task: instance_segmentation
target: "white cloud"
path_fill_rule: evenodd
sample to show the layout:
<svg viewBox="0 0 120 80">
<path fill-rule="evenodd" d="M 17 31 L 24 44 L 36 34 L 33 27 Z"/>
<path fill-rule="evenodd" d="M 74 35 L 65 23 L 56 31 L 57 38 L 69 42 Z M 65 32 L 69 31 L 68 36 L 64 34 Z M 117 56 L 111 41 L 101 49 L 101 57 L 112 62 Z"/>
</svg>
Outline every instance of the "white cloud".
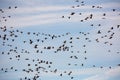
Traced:
<svg viewBox="0 0 120 80">
<path fill-rule="evenodd" d="M 76 69 L 72 69 L 62 70 L 58 70 L 57 73 L 53 73 L 49 72 L 48 74 L 44 74 L 41 76 L 59 76 L 61 72 L 62 73 L 63 73 L 63 76 L 66 76 L 63 72 L 65 71 L 69 73 L 71 71 L 72 71 L 72 75 L 75 76 L 80 75 L 78 76 L 83 75 L 94 75 L 103 73 L 107 71 L 108 69 L 109 68 L 105 68 L 103 69 L 99 68 L 95 67 L 97 68 L 88 68 Z"/>
<path fill-rule="evenodd" d="M 91 6 L 92 5 L 88 5 L 73 9 L 72 10 L 71 5 L 57 6 L 40 6 L 42 7 L 38 6 L 29 7 L 23 6 L 24 7 L 19 7 L 16 9 L 12 11 L 8 11 L 7 14 L 10 14 L 14 16 L 9 20 L 7 21 L 7 25 L 10 26 L 20 27 L 35 26 L 43 24 L 47 24 L 59 22 L 63 22 L 67 21 L 72 22 L 80 22 L 80 20 L 86 18 L 87 15 L 88 17 L 90 13 L 94 14 L 93 19 L 88 21 L 94 21 L 101 20 L 102 17 L 101 17 L 103 13 L 105 8 L 109 8 L 111 9 L 111 5 L 113 7 L 118 7 L 118 3 L 109 3 L 105 4 L 101 4 L 104 8 L 102 11 L 100 10 L 101 11 L 94 9 L 92 11 Z M 114 14 L 108 11 L 106 11 L 107 17 L 106 15 L 107 19 L 105 20 L 117 21 L 119 21 L 120 17 L 119 19 L 118 16 L 112 15 Z M 69 21 L 67 17 L 69 16 L 69 15 L 71 11 L 78 11 L 76 10 L 80 11 L 79 10 L 84 14 L 80 17 L 79 15 L 75 14 L 75 15 L 71 17 L 73 18 L 70 20 Z M 65 15 L 65 19 L 61 19 L 62 14 L 63 15 Z M 120 12 L 115 12 L 118 13 Z"/>
<path fill-rule="evenodd" d="M 120 67 L 116 67 L 115 69 L 110 70 L 105 73 L 106 76 L 110 77 L 114 77 L 119 76 L 120 78 Z"/>
<path fill-rule="evenodd" d="M 106 71 L 105 72 L 101 74 L 97 74 L 88 78 L 84 79 L 85 80 L 108 80 L 113 79 L 119 77 L 120 77 L 120 67 L 116 67 L 116 68 Z M 118 78 L 117 80 L 119 80 Z"/>
<path fill-rule="evenodd" d="M 37 6 L 29 7 L 23 6 L 25 7 L 20 7 L 13 11 L 7 13 L 21 14 L 25 14 L 38 13 L 46 12 L 59 11 L 73 9 L 69 6 Z"/>
<path fill-rule="evenodd" d="M 40 12 L 44 12 L 57 11 L 70 10 L 74 11 L 72 10 L 76 11 L 74 10 L 86 10 L 84 11 L 89 10 L 90 12 L 90 10 L 94 11 L 92 10 L 98 11 L 100 10 L 96 8 L 92 9 L 92 5 L 87 5 L 73 8 L 71 6 L 73 5 L 60 5 L 62 6 L 58 5 L 60 6 L 54 5 L 50 6 L 52 5 L 44 6 L 40 6 L 36 5 L 31 7 L 27 6 L 18 7 L 16 10 L 8 12 L 9 13 L 23 14 L 28 14 Z M 119 8 L 120 7 L 119 3 L 107 3 L 105 4 L 96 4 L 95 6 L 101 5 L 103 8 L 101 9 L 104 9 L 111 8 L 111 9 L 115 8 Z"/>
<path fill-rule="evenodd" d="M 80 22 L 80 19 L 84 19 L 86 16 L 87 14 L 89 17 L 88 12 L 85 12 L 83 16 L 82 17 L 78 17 L 80 16 L 78 15 L 73 16 L 71 20 L 70 21 L 67 17 L 67 14 L 63 20 L 61 17 L 63 14 L 64 13 L 60 14 L 62 13 L 51 13 L 47 14 L 49 13 L 35 15 L 31 15 L 20 17 L 22 16 L 17 16 L 13 18 L 12 18 L 9 20 L 8 20 L 7 24 L 12 26 L 16 26 L 20 27 L 18 26 L 22 27 L 33 26 L 44 24 L 54 23 L 59 22 L 63 22 L 67 21 L 72 22 Z M 110 15 L 108 15 L 106 20 L 109 21 L 115 21 L 115 22 L 120 20 L 120 18 L 117 17 L 119 16 L 111 16 L 112 13 L 106 12 Z M 102 20 L 101 17 L 102 12 L 97 13 L 99 12 L 97 12 L 92 13 L 95 15 L 93 19 L 91 20 L 89 20 L 86 22 L 91 21 L 95 21 Z"/>
<path fill-rule="evenodd" d="M 35 26 L 43 24 L 55 23 L 59 21 L 59 20 L 57 19 L 61 17 L 56 18 L 58 17 L 56 16 L 57 14 L 44 14 L 42 15 L 37 15 L 33 16 L 32 14 L 32 16 L 24 17 L 17 17 L 13 19 L 8 20 L 7 26 L 8 25 L 9 25 L 17 27 L 22 27 Z M 58 15 L 59 15 L 60 14 L 58 14 Z"/>
</svg>

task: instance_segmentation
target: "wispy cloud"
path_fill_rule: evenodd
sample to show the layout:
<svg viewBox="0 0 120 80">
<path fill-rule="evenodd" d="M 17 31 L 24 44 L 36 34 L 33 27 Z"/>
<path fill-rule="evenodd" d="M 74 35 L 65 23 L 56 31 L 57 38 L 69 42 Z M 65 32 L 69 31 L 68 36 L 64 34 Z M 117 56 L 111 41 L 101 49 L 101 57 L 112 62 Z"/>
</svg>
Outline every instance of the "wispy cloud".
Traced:
<svg viewBox="0 0 120 80">
<path fill-rule="evenodd" d="M 111 9 L 111 5 L 113 7 L 119 7 L 118 4 L 119 3 L 108 3 L 106 4 L 100 4 L 104 6 L 105 6 L 101 12 L 101 10 L 96 11 L 96 9 L 91 9 L 91 6 L 93 5 L 88 5 L 73 9 L 72 7 L 71 9 L 71 5 L 64 6 L 60 5 L 62 6 L 38 6 L 28 7 L 24 6 L 16 9 L 12 11 L 8 11 L 7 13 L 13 15 L 13 17 L 12 18 L 8 20 L 7 25 L 20 27 L 35 26 L 43 24 L 47 24 L 61 22 L 69 21 L 72 22 L 77 22 L 81 20 L 79 19 L 83 19 L 87 17 L 85 16 L 89 16 L 90 13 L 94 14 L 93 18 L 94 22 L 96 20 L 100 20 L 101 18 L 102 13 L 103 15 L 104 9 L 109 8 Z M 111 14 L 114 14 L 108 11 L 108 12 L 105 11 L 107 15 L 107 20 L 113 20 L 117 21 L 116 20 L 118 21 L 120 18 L 117 18 L 119 17 Z M 84 14 L 80 17 L 78 17 L 80 16 L 75 14 L 74 17 L 73 15 L 71 20 L 68 20 L 68 16 L 69 16 L 71 11 L 75 11 L 76 13 L 80 11 Z M 65 16 L 65 19 L 61 19 L 62 14 L 63 15 Z"/>
<path fill-rule="evenodd" d="M 66 15 L 64 19 L 61 18 L 62 14 L 58 13 L 54 13 L 48 14 L 49 13 L 37 15 L 32 15 L 20 17 L 18 16 L 8 20 L 7 24 L 12 26 L 23 27 L 31 26 L 35 26 L 43 24 L 47 24 L 61 22 L 67 22 L 65 21 L 72 22 L 80 22 L 80 20 L 85 19 L 88 13 L 87 12 L 85 13 L 86 15 L 84 15 L 81 17 L 77 16 L 79 15 L 72 16 L 72 19 L 70 20 L 68 19 L 68 15 Z M 99 14 L 96 12 L 94 12 L 95 16 L 94 16 L 93 20 L 87 20 L 91 22 L 91 21 L 95 21 L 102 20 L 101 14 L 103 13 Z M 118 16 L 109 16 L 111 15 L 107 16 L 107 18 L 108 22 L 109 20 L 114 21 L 119 21 L 120 17 L 119 19 Z M 110 14 L 109 11 L 108 14 Z"/>
<path fill-rule="evenodd" d="M 50 72 L 46 74 L 43 73 L 42 76 L 50 76 L 48 77 L 53 76 L 54 77 L 55 76 L 59 76 L 62 72 L 63 74 L 63 76 L 67 76 L 67 74 L 63 73 L 65 71 L 69 73 L 71 71 L 72 71 L 72 75 L 75 76 L 80 75 L 78 76 L 82 75 L 80 76 L 85 75 L 86 76 L 87 75 L 91 75 L 93 76 L 83 79 L 84 80 L 109 80 L 107 79 L 115 77 L 120 76 L 119 73 L 120 75 L 120 67 L 115 67 L 112 69 L 108 69 L 107 67 L 103 69 L 98 68 L 96 67 L 97 68 L 92 68 L 78 69 L 74 69 L 64 70 L 60 70 L 55 73 L 52 73 Z"/>
<path fill-rule="evenodd" d="M 114 77 L 116 80 L 119 80 L 120 76 L 120 67 L 116 67 L 116 68 L 106 71 L 105 72 L 101 74 L 97 74 L 88 78 L 84 79 L 85 80 L 112 80 Z M 118 79 L 116 79 L 116 78 L 117 78 Z"/>
<path fill-rule="evenodd" d="M 79 75 L 79 76 L 82 75 L 94 75 L 103 73 L 107 71 L 109 69 L 107 68 L 102 69 L 95 67 L 97 68 L 88 68 L 76 69 L 72 69 L 62 70 L 58 70 L 55 74 L 54 72 L 50 72 L 46 74 L 43 73 L 42 76 L 59 76 L 62 72 L 63 76 L 67 76 L 68 75 L 64 73 L 65 70 L 68 74 L 71 70 L 72 71 L 72 75 L 76 76 Z"/>
<path fill-rule="evenodd" d="M 8 12 L 10 13 L 23 14 L 29 14 L 36 13 L 47 12 L 60 11 L 64 10 L 73 9 L 69 7 L 71 6 L 34 6 L 32 7 L 21 7 L 15 10 L 15 12 Z"/>
</svg>

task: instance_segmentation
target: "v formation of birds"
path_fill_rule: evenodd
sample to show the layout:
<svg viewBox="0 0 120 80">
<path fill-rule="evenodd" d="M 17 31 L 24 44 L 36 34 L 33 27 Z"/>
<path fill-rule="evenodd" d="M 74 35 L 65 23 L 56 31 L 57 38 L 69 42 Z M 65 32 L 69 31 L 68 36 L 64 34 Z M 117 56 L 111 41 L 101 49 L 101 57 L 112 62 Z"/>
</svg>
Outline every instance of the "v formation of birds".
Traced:
<svg viewBox="0 0 120 80">
<path fill-rule="evenodd" d="M 43 73 L 47 74 L 49 73 L 58 74 L 58 76 L 63 77 L 61 76 L 67 75 L 69 76 L 68 79 L 74 79 L 74 75 L 72 75 L 74 72 L 70 70 L 70 71 L 64 69 L 63 73 L 58 70 L 60 69 L 54 66 L 55 64 L 58 65 L 62 64 L 60 63 L 55 63 L 55 61 L 53 60 L 47 60 L 41 57 L 44 57 L 44 55 L 52 54 L 56 55 L 57 58 L 59 54 L 66 55 L 66 59 L 70 60 L 67 62 L 65 62 L 64 66 L 69 67 L 73 66 L 75 67 L 84 68 L 89 60 L 89 57 L 87 57 L 87 54 L 89 54 L 89 50 L 88 52 L 87 49 L 88 45 L 85 43 L 93 43 L 97 45 L 101 44 L 106 46 L 109 47 L 113 46 L 114 44 L 109 41 L 115 38 L 115 36 L 113 36 L 117 33 L 113 30 L 117 30 L 120 31 L 120 24 L 118 24 L 113 26 L 112 26 L 108 29 L 104 30 L 100 29 L 95 31 L 98 36 L 94 38 L 91 38 L 89 35 L 92 33 L 90 32 L 77 32 L 78 36 L 74 36 L 74 34 L 69 31 L 69 32 L 58 34 L 60 35 L 54 34 L 53 34 L 38 32 L 23 31 L 18 29 L 14 29 L 14 27 L 8 27 L 5 25 L 0 27 L 0 32 L 3 34 L 0 34 L 0 44 L 2 49 L 0 52 L 3 56 L 6 56 L 6 58 L 11 66 L 3 67 L 1 67 L 0 72 L 6 73 L 11 71 L 12 72 L 22 71 L 24 73 L 28 73 L 26 74 L 31 75 L 32 73 L 32 77 L 26 76 L 24 76 L 18 79 L 19 80 L 40 80 L 41 78 L 41 74 Z M 73 20 L 71 19 L 74 18 L 74 15 L 78 15 L 82 16 L 83 15 L 82 12 L 78 13 L 77 13 L 73 11 L 68 14 L 70 16 L 61 15 L 61 17 L 60 18 L 69 20 Z M 77 8 L 82 6 L 86 6 L 85 1 L 82 1 L 76 0 L 75 3 L 79 3 L 79 5 L 70 6 L 72 9 Z M 90 13 L 89 16 L 87 16 L 83 19 L 80 20 L 80 23 L 84 23 L 85 22 L 93 19 L 95 15 Z M 7 22 L 8 19 L 12 17 L 13 16 L 7 15 L 9 16 L 2 16 L 0 19 L 0 23 L 5 22 Z M 93 63 L 88 67 L 98 67 L 101 69 L 103 69 L 105 64 L 97 65 Z M 25 62 L 23 63 L 25 67 L 17 68 L 12 62 L 14 63 L 16 61 L 18 65 L 20 63 L 21 66 L 21 62 Z M 91 9 L 96 9 L 101 10 L 105 7 L 103 6 L 93 6 L 95 5 L 91 6 Z M 106 20 L 107 18 L 107 13 L 103 13 L 101 16 L 101 20 Z M 20 7 L 14 6 L 8 6 L 8 10 L 17 9 Z M 4 9 L 0 9 L 0 14 L 5 14 L 6 10 L 5 12 Z M 111 9 L 111 13 L 112 11 L 115 15 L 117 11 L 117 9 Z M 114 55 L 119 55 L 120 51 L 120 50 L 118 51 L 116 51 Z M 91 22 L 90 27 L 95 27 L 95 24 Z M 58 45 L 49 44 L 49 41 L 58 44 Z M 107 52 L 110 53 L 114 50 L 110 50 L 109 48 L 105 51 L 109 51 Z M 98 23 L 98 27 L 102 27 L 102 23 Z M 112 68 L 111 64 L 110 66 L 106 66 L 110 69 Z M 119 63 L 114 66 L 120 66 L 120 63 Z M 80 45 L 75 45 L 75 43 L 80 43 Z M 40 54 L 42 56 L 34 57 L 35 56 L 36 56 Z M 72 61 L 76 61 L 78 63 L 73 63 Z M 23 39 L 19 41 L 20 38 L 24 38 Z M 18 45 L 16 45 L 16 43 L 21 43 Z M 27 47 L 24 48 L 25 44 Z M 104 34 L 103 31 L 106 31 Z M 118 14 L 116 15 L 120 15 L 120 14 Z M 24 37 L 27 36 L 26 38 Z M 100 40 L 105 40 L 103 41 Z M 77 49 L 74 48 L 79 48 Z M 58 39 L 58 43 L 57 41 Z"/>
</svg>

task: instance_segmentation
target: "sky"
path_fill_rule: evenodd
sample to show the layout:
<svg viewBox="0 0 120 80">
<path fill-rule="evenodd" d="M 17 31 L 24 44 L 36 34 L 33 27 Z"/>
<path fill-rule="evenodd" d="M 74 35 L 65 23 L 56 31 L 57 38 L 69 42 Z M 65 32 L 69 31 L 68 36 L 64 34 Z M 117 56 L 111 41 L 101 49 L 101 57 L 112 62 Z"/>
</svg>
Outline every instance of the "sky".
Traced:
<svg viewBox="0 0 120 80">
<path fill-rule="evenodd" d="M 25 80 L 26 76 L 29 79 L 33 80 L 32 78 L 36 75 L 41 76 L 36 80 L 72 80 L 71 77 L 73 77 L 73 80 L 120 80 L 120 66 L 117 65 L 120 64 L 120 42 L 119 44 L 120 38 L 120 0 L 79 0 L 76 2 L 78 0 L 0 0 L 0 37 L 0 80 L 21 80 L 19 79 Z M 52 63 L 50 68 L 48 68 L 48 65 L 42 63 L 38 65 L 46 68 L 45 71 L 41 69 L 39 74 L 38 74 L 34 65 L 38 63 L 37 59 L 44 60 Z M 61 50 L 56 53 L 55 52 L 59 47 L 63 45 L 64 41 L 66 41 L 65 46 L 69 47 L 69 51 L 65 51 Z M 24 69 L 32 69 L 35 71 L 28 73 L 22 71 Z M 54 49 L 49 50 L 43 48 L 49 46 L 54 46 Z M 3 40 L 3 37 L 6 33 L 8 40 Z M 29 40 L 33 40 L 33 44 L 29 44 Z M 14 32 L 13 36 L 10 36 L 10 30 L 13 34 Z M 35 50 L 43 51 L 43 53 L 37 52 Z M 37 43 L 37 49 L 33 48 Z M 3 31 L 6 26 L 7 31 Z M 40 38 L 40 42 L 35 41 Z M 90 19 L 91 14 L 94 16 Z M 67 74 L 72 71 L 71 75 Z M 17 38 L 13 37 L 17 34 Z M 56 68 L 58 72 L 54 72 Z M 29 57 L 29 60 L 24 60 Z M 10 49 L 14 50 L 10 52 Z M 21 57 L 15 57 L 19 55 Z M 32 66 L 28 66 L 29 63 Z M 63 74 L 61 78 L 60 74 Z M 31 33 L 28 35 L 29 31 Z M 72 56 L 74 58 L 69 58 Z M 53 34 L 54 36 L 52 40 Z M 26 41 L 26 43 L 22 42 Z M 8 45 L 12 45 L 11 47 Z M 8 52 L 10 53 L 8 56 Z M 33 59 L 35 60 L 33 63 Z M 75 13 L 72 15 L 70 14 Z M 91 7 L 94 6 L 94 8 Z M 112 10 L 115 9 L 115 11 Z M 4 13 L 1 12 L 4 11 Z M 87 18 L 87 20 L 84 19 Z M 80 21 L 83 20 L 83 22 Z M 14 48 L 17 47 L 17 49 Z M 12 58 L 12 60 L 9 59 Z M 95 67 L 92 66 L 95 65 Z M 13 69 L 10 68 L 13 67 Z M 14 70 L 17 69 L 17 71 Z"/>
</svg>

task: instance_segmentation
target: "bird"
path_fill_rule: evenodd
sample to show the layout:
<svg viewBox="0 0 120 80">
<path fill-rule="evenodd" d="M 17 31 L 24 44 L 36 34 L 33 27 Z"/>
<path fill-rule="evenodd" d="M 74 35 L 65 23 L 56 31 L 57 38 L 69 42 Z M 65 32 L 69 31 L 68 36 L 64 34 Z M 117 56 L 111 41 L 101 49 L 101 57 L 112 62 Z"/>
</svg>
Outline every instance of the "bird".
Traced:
<svg viewBox="0 0 120 80">
<path fill-rule="evenodd" d="M 70 17 L 69 15 L 68 19 L 72 18 Z"/>
<path fill-rule="evenodd" d="M 18 6 L 15 6 L 15 10 L 17 7 Z"/>
<path fill-rule="evenodd" d="M 90 14 L 90 19 L 94 18 L 93 17 L 93 14 Z"/>
<path fill-rule="evenodd" d="M 104 16 L 106 16 L 105 12 L 103 15 Z"/>
<path fill-rule="evenodd" d="M 59 75 L 62 76 L 62 73 Z"/>
<path fill-rule="evenodd" d="M 64 16 L 61 17 L 64 18 Z"/>
<path fill-rule="evenodd" d="M 109 69 L 111 69 L 111 66 L 109 66 Z"/>
<path fill-rule="evenodd" d="M 79 2 L 79 0 L 74 1 L 77 2 Z"/>
<path fill-rule="evenodd" d="M 95 6 L 92 6 L 92 8 L 95 8 Z"/>
<path fill-rule="evenodd" d="M 102 69 L 103 67 L 104 66 L 99 67 Z"/>
<path fill-rule="evenodd" d="M 70 75 L 72 74 L 72 71 L 71 71 L 67 74 Z"/>
<path fill-rule="evenodd" d="M 117 25 L 117 29 L 118 27 L 119 29 L 120 25 Z"/>
<path fill-rule="evenodd" d="M 99 29 L 97 33 L 100 34 L 101 34 L 101 31 Z"/>
<path fill-rule="evenodd" d="M 117 65 L 120 66 L 120 64 Z"/>
<path fill-rule="evenodd" d="M 83 62 L 81 65 L 82 66 L 84 66 Z"/>
<path fill-rule="evenodd" d="M 71 15 L 74 15 L 75 13 L 76 12 L 71 12 Z"/>
<path fill-rule="evenodd" d="M 9 6 L 8 9 L 11 9 L 11 6 Z"/>
<path fill-rule="evenodd" d="M 87 58 L 88 57 L 84 57 L 85 61 Z"/>
<path fill-rule="evenodd" d="M 92 66 L 95 67 L 95 65 Z"/>
<path fill-rule="evenodd" d="M 115 10 L 117 9 L 112 9 L 113 12 L 117 11 Z"/>
<path fill-rule="evenodd" d="M 72 80 L 74 77 L 71 77 Z"/>
</svg>

